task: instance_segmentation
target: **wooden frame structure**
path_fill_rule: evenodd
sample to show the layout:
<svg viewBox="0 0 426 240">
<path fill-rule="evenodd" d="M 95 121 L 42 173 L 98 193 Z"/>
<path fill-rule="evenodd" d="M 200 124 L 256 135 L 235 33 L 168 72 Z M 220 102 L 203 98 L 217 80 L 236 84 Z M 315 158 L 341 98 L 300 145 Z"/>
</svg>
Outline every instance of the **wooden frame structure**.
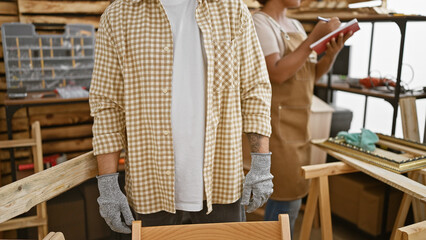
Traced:
<svg viewBox="0 0 426 240">
<path fill-rule="evenodd" d="M 426 220 L 422 222 L 417 223 L 404 227 L 398 228 L 394 240 L 422 240 L 425 238 L 426 234 Z"/>
<path fill-rule="evenodd" d="M 395 235 L 397 229 L 401 227 L 405 221 L 410 204 L 414 203 L 413 199 L 418 199 L 426 203 L 426 186 L 418 182 L 406 177 L 369 164 L 339 153 L 328 150 L 328 154 L 344 162 L 338 162 L 321 164 L 302 167 L 302 175 L 307 179 L 312 179 L 310 187 L 299 239 L 306 240 L 310 237 L 312 225 L 317 206 L 319 204 L 319 208 L 321 227 L 321 233 L 322 239 L 333 239 L 331 217 L 329 193 L 328 176 L 343 174 L 361 171 L 387 184 L 404 192 L 404 196 L 396 219 L 391 238 L 396 240 Z M 426 175 L 426 168 L 413 172 L 418 174 L 423 173 Z"/>
<path fill-rule="evenodd" d="M 32 227 L 41 222 L 47 224 L 47 220 L 43 220 L 37 217 L 31 217 L 23 219 L 18 222 L 14 219 L 9 221 L 6 221 L 28 211 L 33 207 L 46 201 L 80 184 L 89 179 L 95 177 L 98 172 L 96 159 L 93 155 L 93 152 L 89 152 L 66 162 L 37 173 L 7 185 L 0 188 L 0 221 L 1 230 Z M 33 142 L 26 140 L 14 140 L 14 143 L 19 143 L 22 147 L 23 143 Z M 42 239 L 47 233 L 47 227 L 45 232 L 39 234 L 39 239 Z M 56 240 L 61 238 L 52 238 Z M 59 237 L 60 233 L 55 236 Z"/>
<path fill-rule="evenodd" d="M 281 214 L 279 217 L 279 221 L 244 222 L 220 223 L 196 224 L 177 225 L 167 226 L 145 227 L 141 227 L 141 221 L 133 221 L 132 228 L 132 240 L 151 240 L 174 239 L 195 239 L 214 240 L 218 239 L 225 240 L 257 240 L 262 239 L 275 240 L 273 239 L 287 240 L 291 239 L 289 219 L 288 214 Z"/>
<path fill-rule="evenodd" d="M 40 123 L 37 121 L 32 124 L 31 133 L 32 138 L 28 139 L 12 140 L 0 141 L 0 149 L 3 148 L 31 147 L 32 151 L 34 166 L 34 172 L 37 173 L 43 171 L 43 157 L 41 136 L 40 127 Z M 16 218 L 0 224 L 0 231 L 11 230 L 30 227 L 38 227 L 38 238 L 41 239 L 46 236 L 48 231 L 47 224 L 47 210 L 45 202 L 40 202 L 37 206 L 36 210 L 37 214 L 35 216 L 25 217 Z M 0 199 L 5 199 L 6 195 L 0 194 Z M 8 215 L 6 212 L 1 215 Z M 18 191 L 22 191 L 22 189 L 18 188 Z"/>
</svg>

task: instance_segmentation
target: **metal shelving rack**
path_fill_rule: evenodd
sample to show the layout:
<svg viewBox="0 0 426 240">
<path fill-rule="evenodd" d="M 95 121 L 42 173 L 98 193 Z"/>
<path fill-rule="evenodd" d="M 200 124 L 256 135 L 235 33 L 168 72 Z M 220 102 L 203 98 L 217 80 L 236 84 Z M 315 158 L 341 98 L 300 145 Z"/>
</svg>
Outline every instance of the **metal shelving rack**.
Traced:
<svg viewBox="0 0 426 240">
<path fill-rule="evenodd" d="M 7 87 L 9 92 L 13 89 L 22 89 L 27 92 L 47 91 L 52 90 L 58 87 L 63 87 L 73 85 L 85 87 L 89 87 L 93 68 L 94 58 L 95 34 L 93 25 L 75 24 L 70 24 L 66 25 L 64 34 L 60 35 L 38 35 L 33 24 L 11 23 L 6 23 L 2 25 L 2 33 Z"/>
</svg>

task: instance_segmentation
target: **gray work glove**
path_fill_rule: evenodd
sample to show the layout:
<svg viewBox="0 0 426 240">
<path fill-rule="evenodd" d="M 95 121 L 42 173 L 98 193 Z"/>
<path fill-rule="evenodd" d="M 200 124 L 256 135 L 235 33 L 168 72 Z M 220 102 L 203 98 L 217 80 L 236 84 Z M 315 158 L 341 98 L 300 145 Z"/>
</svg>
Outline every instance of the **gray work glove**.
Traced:
<svg viewBox="0 0 426 240">
<path fill-rule="evenodd" d="M 271 153 L 251 153 L 252 160 L 251 163 L 251 168 L 249 172 L 246 176 L 245 181 L 243 185 L 243 190 L 241 204 L 243 205 L 247 205 L 247 211 L 248 213 L 252 212 L 261 206 L 266 202 L 273 192 L 273 181 L 272 183 L 273 176 L 270 172 L 271 158 Z M 251 198 L 251 194 L 253 195 Z"/>
<path fill-rule="evenodd" d="M 99 198 L 97 200 L 99 204 L 99 208 L 101 216 L 103 217 L 108 225 L 113 231 L 127 234 L 131 233 L 131 229 L 129 227 L 134 219 L 131 212 L 126 196 L 121 192 L 118 182 L 118 173 L 114 173 L 98 176 L 96 177 L 98 181 L 98 187 L 100 194 Z M 125 223 L 121 219 L 121 214 L 123 215 Z"/>
</svg>

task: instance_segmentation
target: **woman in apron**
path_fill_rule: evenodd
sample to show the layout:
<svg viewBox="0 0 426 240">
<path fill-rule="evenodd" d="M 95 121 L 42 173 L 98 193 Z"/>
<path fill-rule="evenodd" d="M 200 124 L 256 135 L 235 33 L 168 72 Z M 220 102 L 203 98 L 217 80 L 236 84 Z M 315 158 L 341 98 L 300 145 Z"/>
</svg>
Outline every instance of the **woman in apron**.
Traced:
<svg viewBox="0 0 426 240">
<path fill-rule="evenodd" d="M 311 50 L 309 46 L 314 42 L 340 26 L 339 18 L 331 18 L 329 22 L 322 21 L 318 22 L 308 37 L 299 21 L 285 17 L 287 8 L 294 8 L 300 6 L 300 0 L 257 0 L 264 6 L 261 11 L 254 13 L 253 17 L 257 33 L 264 53 L 272 88 L 271 122 L 272 128 L 272 134 L 270 140 L 270 148 L 272 155 L 271 172 L 274 176 L 274 193 L 267 202 L 264 220 L 276 221 L 281 213 L 289 214 L 292 233 L 301 204 L 301 199 L 307 194 L 309 182 L 302 177 L 300 173 L 301 166 L 310 164 L 310 135 L 308 129 L 308 125 L 314 82 L 329 70 L 333 64 L 336 56 L 352 33 L 333 39 L 328 43 L 325 55 L 318 62 L 316 53 Z"/>
</svg>

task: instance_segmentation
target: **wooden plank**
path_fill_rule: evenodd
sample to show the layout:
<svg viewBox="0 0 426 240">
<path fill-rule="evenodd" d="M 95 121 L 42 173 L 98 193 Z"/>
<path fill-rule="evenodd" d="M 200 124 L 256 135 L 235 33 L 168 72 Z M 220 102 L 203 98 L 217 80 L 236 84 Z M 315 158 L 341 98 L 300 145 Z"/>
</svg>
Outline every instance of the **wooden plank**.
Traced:
<svg viewBox="0 0 426 240">
<path fill-rule="evenodd" d="M 18 140 L 14 140 L 0 141 L 0 150 L 1 148 L 24 147 L 31 146 L 35 146 L 35 140 L 33 139 L 22 139 Z"/>
<path fill-rule="evenodd" d="M 34 171 L 35 173 L 39 173 L 44 170 L 43 165 L 43 155 L 41 135 L 40 127 L 40 123 L 38 122 L 34 122 L 31 127 L 31 135 L 34 140 L 35 140 L 36 144 L 36 145 L 32 147 L 32 151 L 34 162 Z M 48 220 L 47 219 L 47 211 L 46 202 L 42 202 L 36 206 L 36 210 L 37 214 L 36 214 L 39 218 Z M 46 236 L 48 232 L 47 225 L 47 220 L 45 223 L 38 225 L 38 238 L 41 239 L 45 236 Z"/>
<path fill-rule="evenodd" d="M 313 179 L 312 179 L 308 194 L 306 206 L 301 227 L 299 240 L 309 240 L 310 238 L 313 220 L 317 207 L 318 200 L 319 194 L 319 178 L 315 178 Z"/>
<path fill-rule="evenodd" d="M 13 139 L 20 139 L 29 138 L 29 131 L 24 131 L 22 132 L 14 132 L 12 135 Z M 0 140 L 8 140 L 8 137 L 6 133 L 2 133 L 1 135 L 0 133 Z"/>
<path fill-rule="evenodd" d="M 421 203 L 419 199 L 413 199 L 412 202 L 412 207 L 414 218 L 414 222 L 418 222 L 426 220 L 424 205 L 424 204 Z M 412 171 L 407 174 L 409 178 L 420 183 L 425 184 L 421 181 L 423 181 L 423 176 L 420 176 L 420 171 Z"/>
<path fill-rule="evenodd" d="M 136 220 L 138 221 L 133 221 L 132 224 L 132 239 L 135 240 L 140 240 L 141 238 L 141 232 L 142 224 L 140 220 Z"/>
<path fill-rule="evenodd" d="M 88 152 L 88 153 L 38 173 L 12 183 L 0 188 L 0 199 L 3 199 L 0 203 L 0 223 L 26 212 L 39 203 L 44 202 L 64 192 L 97 175 L 97 162 L 95 157 L 92 152 Z"/>
<path fill-rule="evenodd" d="M 0 90 L 7 90 L 7 86 L 6 79 L 5 77 L 0 76 Z"/>
<path fill-rule="evenodd" d="M 27 117 L 27 115 L 26 108 L 19 108 L 21 109 L 17 110 L 13 116 L 13 120 L 14 119 L 20 118 Z M 0 119 L 6 119 L 6 110 L 4 106 L 0 106 Z"/>
<path fill-rule="evenodd" d="M 1 161 L 0 163 L 1 173 L 6 174 L 7 174 L 11 173 L 11 166 L 10 161 Z M 15 158 L 15 164 L 19 165 L 22 164 L 26 164 L 33 163 L 33 160 L 30 158 L 24 158 L 26 159 L 19 158 L 21 159 Z"/>
<path fill-rule="evenodd" d="M 5 74 L 5 66 L 3 61 L 0 61 L 0 74 Z"/>
<path fill-rule="evenodd" d="M 422 221 L 422 222 L 415 223 L 411 225 L 399 228 L 398 231 L 402 237 L 401 239 L 406 240 L 424 240 L 426 235 L 426 221 Z"/>
<path fill-rule="evenodd" d="M 64 16 L 32 15 L 20 15 L 20 21 L 23 23 L 45 24 L 90 24 L 94 25 L 95 28 L 98 28 L 100 20 L 100 16 Z"/>
<path fill-rule="evenodd" d="M 363 172 L 387 184 L 408 194 L 423 201 L 426 201 L 426 186 L 410 179 L 404 176 L 373 165 L 342 154 L 327 150 L 328 153 L 332 156 Z"/>
<path fill-rule="evenodd" d="M 27 157 L 31 156 L 29 149 L 15 149 L 14 154 L 14 155 L 16 159 L 21 158 Z M 9 150 L 0 150 L 0 161 L 3 160 L 9 160 L 10 158 L 10 154 Z"/>
<path fill-rule="evenodd" d="M 32 227 L 38 226 L 41 224 L 47 224 L 47 219 L 40 219 L 39 217 L 35 216 L 32 216 L 28 217 L 24 217 L 17 219 L 13 219 L 11 220 L 0 224 L 0 231 L 18 229 Z"/>
<path fill-rule="evenodd" d="M 12 183 L 12 178 L 11 174 L 5 175 L 6 174 L 2 174 L 1 179 L 1 184 L 0 186 L 2 186 Z"/>
<path fill-rule="evenodd" d="M 43 140 L 60 139 L 72 138 L 85 137 L 91 137 L 92 135 L 92 124 L 86 124 L 82 125 L 68 126 L 64 127 L 50 128 L 43 129 L 41 130 L 42 138 Z"/>
<path fill-rule="evenodd" d="M 318 164 L 314 165 L 302 166 L 302 174 L 305 178 L 306 179 L 310 179 L 319 177 L 323 176 L 327 176 L 343 174 L 348 173 L 356 172 L 360 171 L 356 169 L 343 162 L 334 162 L 332 163 Z"/>
<path fill-rule="evenodd" d="M 277 217 L 279 218 L 279 222 L 281 227 L 281 239 L 287 240 L 291 240 L 291 235 L 290 224 L 289 215 L 287 214 L 281 214 Z"/>
<path fill-rule="evenodd" d="M 416 105 L 416 98 L 414 97 L 408 97 L 406 98 L 401 98 L 399 101 L 401 112 L 401 117 L 403 132 L 404 139 L 420 142 L 420 137 L 418 123 Z"/>
<path fill-rule="evenodd" d="M 80 151 L 82 152 L 78 152 L 66 153 L 67 159 L 71 159 L 79 156 L 87 152 L 88 151 Z"/>
<path fill-rule="evenodd" d="M 92 138 L 85 138 L 81 139 L 77 139 L 60 141 L 50 142 L 44 142 L 43 145 L 43 153 L 47 154 L 54 153 L 62 153 L 78 151 L 91 150 L 92 148 Z"/>
<path fill-rule="evenodd" d="M 228 240 L 243 239 L 247 240 L 270 239 L 281 239 L 290 240 L 286 238 L 281 238 L 281 224 L 277 221 L 260 221 L 254 222 L 235 222 L 221 223 L 199 224 L 193 224 L 173 225 L 157 227 L 142 227 L 140 235 L 145 239 L 159 240 L 168 239 L 219 239 Z M 285 231 L 289 231 L 288 226 L 284 230 Z"/>
<path fill-rule="evenodd" d="M 66 125 L 84 123 L 91 123 L 93 122 L 93 118 L 91 117 L 89 112 L 75 112 L 73 113 L 61 113 L 55 114 L 37 115 L 30 117 L 30 122 L 39 121 L 43 127 L 49 126 L 62 125 Z"/>
<path fill-rule="evenodd" d="M 17 3 L 15 2 L 0 2 L 0 14 L 16 15 L 18 14 Z"/>
<path fill-rule="evenodd" d="M 28 118 L 16 118 L 11 121 L 12 125 L 12 130 L 15 131 L 29 130 L 29 127 Z M 0 119 L 0 132 L 6 132 L 7 130 L 7 124 L 5 119 Z"/>
<path fill-rule="evenodd" d="M 45 1 L 23 0 L 18 0 L 20 14 L 33 13 L 31 14 L 39 13 L 44 14 L 67 13 L 76 14 L 80 13 L 87 14 L 97 14 L 101 15 L 111 2 L 109 1 Z"/>
<path fill-rule="evenodd" d="M 328 176 L 321 176 L 323 177 L 319 177 L 319 210 L 320 214 L 321 230 L 322 239 L 327 240 L 331 240 L 333 237 L 332 231 L 331 214 L 330 206 L 329 189 Z"/>
<path fill-rule="evenodd" d="M 62 113 L 83 112 L 90 112 L 89 102 L 85 102 L 83 103 L 67 104 L 63 104 L 44 106 L 40 106 L 28 107 L 28 112 L 29 116 L 39 115 L 57 113 Z"/>
<path fill-rule="evenodd" d="M 15 22 L 19 22 L 19 17 L 17 16 L 8 16 L 0 15 L 0 25 L 4 24 L 2 23 Z"/>
</svg>

